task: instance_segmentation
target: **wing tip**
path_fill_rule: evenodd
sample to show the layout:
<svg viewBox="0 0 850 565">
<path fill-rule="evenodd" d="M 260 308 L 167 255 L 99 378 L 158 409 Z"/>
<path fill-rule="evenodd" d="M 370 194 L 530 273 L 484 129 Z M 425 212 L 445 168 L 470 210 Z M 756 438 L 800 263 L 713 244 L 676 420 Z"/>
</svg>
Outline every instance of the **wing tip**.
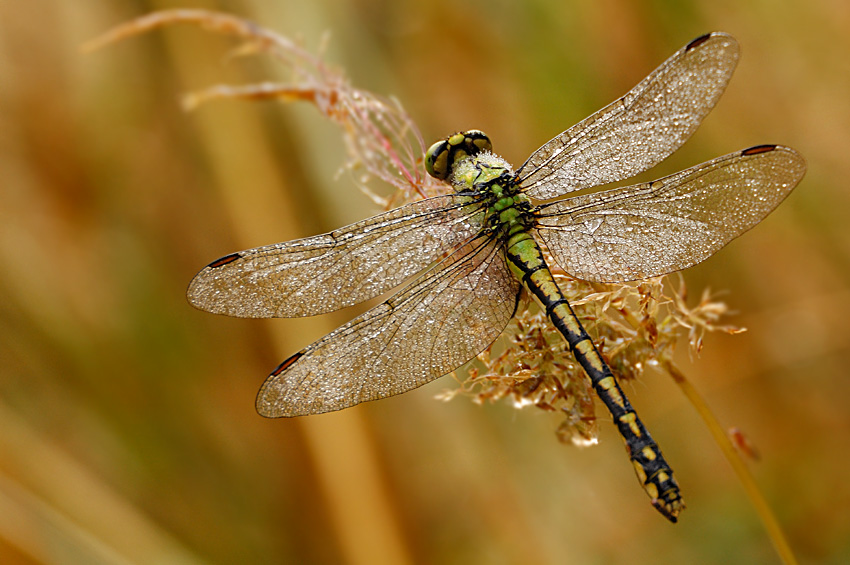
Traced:
<svg viewBox="0 0 850 565">
<path fill-rule="evenodd" d="M 205 301 L 203 299 L 204 294 L 203 271 L 200 271 L 190 282 L 186 291 L 186 298 L 190 305 L 199 310 L 205 311 L 209 311 Z"/>
<path fill-rule="evenodd" d="M 287 401 L 282 389 L 280 376 L 291 367 L 305 354 L 304 349 L 294 354 L 283 361 L 271 372 L 259 391 L 255 403 L 256 412 L 266 418 L 275 418 L 292 417 L 317 413 L 315 410 L 299 410 L 297 404 Z"/>
<path fill-rule="evenodd" d="M 193 277 L 188 286 L 186 292 L 186 296 L 189 303 L 194 307 L 200 310 L 216 313 L 220 313 L 220 309 L 216 309 L 212 308 L 209 300 L 210 289 L 209 284 L 210 277 L 216 277 L 210 273 L 217 269 L 233 263 L 244 257 L 243 253 L 231 253 L 231 254 L 218 258 L 207 265 Z"/>
<path fill-rule="evenodd" d="M 754 156 L 771 153 L 781 154 L 793 162 L 799 172 L 799 174 L 794 184 L 796 185 L 803 177 L 807 169 L 807 163 L 804 157 L 793 148 L 776 144 L 761 144 L 741 150 L 739 154 L 742 156 Z"/>
</svg>

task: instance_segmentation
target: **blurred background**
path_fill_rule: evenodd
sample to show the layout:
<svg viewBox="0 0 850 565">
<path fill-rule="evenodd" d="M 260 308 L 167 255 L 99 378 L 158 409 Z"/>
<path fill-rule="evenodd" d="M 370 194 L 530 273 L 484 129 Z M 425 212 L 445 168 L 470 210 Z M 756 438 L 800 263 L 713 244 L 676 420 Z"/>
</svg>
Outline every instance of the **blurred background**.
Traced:
<svg viewBox="0 0 850 565">
<path fill-rule="evenodd" d="M 688 507 L 675 527 L 654 512 L 635 479 L 619 438 L 600 408 L 600 446 L 580 450 L 555 441 L 556 417 L 499 404 L 479 407 L 462 398 L 443 404 L 432 397 L 457 385 L 450 376 L 406 395 L 330 415 L 290 420 L 265 420 L 254 412 L 254 398 L 262 380 L 281 360 L 353 316 L 352 310 L 312 319 L 263 321 L 229 319 L 198 312 L 185 303 L 185 286 L 202 265 L 231 251 L 314 234 L 369 216 L 377 209 L 339 169 L 346 157 L 340 133 L 311 107 L 267 102 L 219 101 L 185 114 L 179 95 L 218 83 L 253 83 L 284 75 L 266 58 L 226 59 L 235 42 L 190 26 L 175 26 L 83 56 L 78 46 L 112 26 L 161 8 L 198 7 L 232 12 L 301 41 L 314 52 L 329 31 L 326 58 L 361 88 L 399 98 L 429 141 L 472 126 L 488 132 L 498 152 L 517 166 L 542 143 L 628 90 L 677 49 L 705 31 L 724 30 L 741 42 L 742 60 L 725 96 L 689 144 L 645 177 L 657 177 L 728 152 L 762 143 L 790 144 L 808 158 L 809 173 L 788 200 L 757 228 L 685 275 L 694 302 L 704 287 L 715 289 L 738 314 L 728 321 L 750 329 L 743 336 L 710 335 L 699 359 L 680 348 L 681 365 L 725 425 L 740 427 L 761 454 L 750 466 L 803 563 L 844 563 L 850 560 L 850 364 L 850 233 L 847 216 L 850 205 L 850 4 L 838 1 L 713 2 L 372 0 L 254 1 L 0 0 L 0 561 L 68 563 L 741 563 L 776 562 L 775 553 L 743 490 L 695 412 L 669 378 L 654 373 L 626 390 L 675 470 Z"/>
</svg>

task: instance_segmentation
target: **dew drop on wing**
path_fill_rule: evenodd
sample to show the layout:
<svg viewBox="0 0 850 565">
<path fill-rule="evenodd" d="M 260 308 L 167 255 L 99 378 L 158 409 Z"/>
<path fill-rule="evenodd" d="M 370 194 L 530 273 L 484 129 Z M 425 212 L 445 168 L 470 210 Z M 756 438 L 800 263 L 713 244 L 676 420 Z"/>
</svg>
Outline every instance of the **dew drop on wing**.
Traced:
<svg viewBox="0 0 850 565">
<path fill-rule="evenodd" d="M 602 222 L 602 218 L 597 217 L 592 219 L 584 221 L 585 233 L 591 235 L 601 226 Z"/>
</svg>

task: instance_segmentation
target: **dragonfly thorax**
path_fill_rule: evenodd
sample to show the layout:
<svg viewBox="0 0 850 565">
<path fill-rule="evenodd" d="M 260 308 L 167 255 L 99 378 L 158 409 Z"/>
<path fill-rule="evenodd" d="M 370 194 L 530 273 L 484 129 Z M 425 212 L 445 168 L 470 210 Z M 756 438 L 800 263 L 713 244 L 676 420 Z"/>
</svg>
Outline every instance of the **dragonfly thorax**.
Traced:
<svg viewBox="0 0 850 565">
<path fill-rule="evenodd" d="M 456 164 L 450 177 L 453 187 L 457 193 L 473 195 L 481 201 L 481 206 L 486 209 L 486 223 L 491 233 L 497 238 L 507 239 L 534 226 L 535 221 L 530 200 L 522 191 L 515 173 L 507 161 L 491 152 L 487 151 L 465 159 Z"/>
</svg>

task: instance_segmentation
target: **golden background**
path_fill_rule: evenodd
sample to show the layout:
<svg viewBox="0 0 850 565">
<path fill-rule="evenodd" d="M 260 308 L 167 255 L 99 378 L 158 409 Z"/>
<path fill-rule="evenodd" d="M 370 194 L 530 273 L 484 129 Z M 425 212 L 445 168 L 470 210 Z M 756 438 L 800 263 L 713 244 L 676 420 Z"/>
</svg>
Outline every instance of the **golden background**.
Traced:
<svg viewBox="0 0 850 565">
<path fill-rule="evenodd" d="M 201 7 L 231 12 L 302 41 L 313 52 L 330 31 L 326 58 L 361 88 L 397 97 L 421 127 L 427 143 L 458 129 L 480 128 L 489 134 L 497 151 L 517 166 L 542 143 L 628 90 L 678 48 L 709 30 L 728 31 L 741 42 L 742 60 L 726 94 L 691 141 L 644 180 L 762 142 L 793 146 L 808 159 L 809 173 L 788 200 L 760 226 L 685 275 L 694 299 L 708 285 L 739 313 L 729 322 L 750 328 L 743 336 L 710 335 L 703 355 L 691 363 L 683 346 L 680 363 L 726 425 L 740 427 L 761 452 L 751 468 L 802 562 L 837 563 L 850 561 L 850 350 L 850 4 L 839 0 L 753 2 L 597 1 L 295 0 L 210 2 L 0 0 L 0 561 L 68 563 L 760 563 L 777 558 L 741 487 L 692 408 L 669 379 L 653 373 L 627 391 L 676 472 L 688 507 L 675 527 L 656 514 L 636 482 L 619 438 L 600 407 L 601 445 L 581 450 L 556 443 L 556 417 L 499 404 L 479 407 L 463 399 L 438 403 L 432 396 L 456 385 L 449 376 L 413 393 L 330 415 L 293 420 L 264 420 L 253 411 L 255 391 L 276 363 L 354 315 L 348 311 L 312 319 L 264 321 L 227 319 L 193 310 L 184 299 L 185 286 L 202 265 L 231 251 L 318 233 L 371 215 L 376 209 L 339 170 L 346 156 L 340 134 L 311 107 L 268 102 L 214 101 L 189 114 L 180 111 L 179 94 L 223 82 L 240 84 L 284 76 L 265 58 L 227 59 L 236 42 L 188 26 L 166 29 L 83 56 L 79 45 L 121 22 L 162 8 Z"/>
</svg>

